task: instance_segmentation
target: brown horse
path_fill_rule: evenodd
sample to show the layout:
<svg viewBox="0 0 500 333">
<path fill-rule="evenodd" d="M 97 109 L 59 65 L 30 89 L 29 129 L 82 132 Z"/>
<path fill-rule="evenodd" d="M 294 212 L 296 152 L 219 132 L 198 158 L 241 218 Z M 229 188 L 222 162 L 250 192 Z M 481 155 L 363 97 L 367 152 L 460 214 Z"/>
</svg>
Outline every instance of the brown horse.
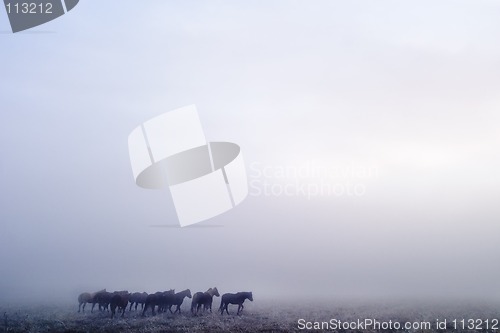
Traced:
<svg viewBox="0 0 500 333">
<path fill-rule="evenodd" d="M 119 311 L 123 311 L 121 317 L 123 318 L 126 309 L 129 301 L 130 294 L 126 291 L 121 291 L 119 292 L 114 292 L 110 302 L 111 314 L 111 318 L 113 318 L 117 307 Z"/>
<path fill-rule="evenodd" d="M 152 313 L 152 315 L 155 315 L 155 308 L 157 305 L 159 309 L 161 308 L 161 304 L 164 297 L 168 295 L 174 295 L 175 292 L 173 288 L 171 290 L 163 292 L 157 292 L 153 294 L 149 294 L 146 298 L 143 309 L 142 316 L 145 316 L 146 312 L 149 307 L 151 307 Z"/>
<path fill-rule="evenodd" d="M 138 293 L 140 292 L 135 292 L 130 295 L 130 300 L 129 298 L 130 306 L 129 311 L 131 311 L 132 307 L 134 304 L 135 302 L 135 311 L 137 311 L 137 308 L 140 303 L 142 307 L 141 309 L 144 309 L 144 305 L 146 301 L 148 295 L 146 292 Z"/>
<path fill-rule="evenodd" d="M 93 312 L 96 303 L 98 306 L 99 311 L 102 311 L 109 310 L 108 307 L 110 302 L 113 295 L 113 293 L 105 291 L 101 291 L 96 294 L 93 303 L 91 312 Z"/>
<path fill-rule="evenodd" d="M 187 289 L 173 295 L 169 295 L 165 297 L 161 305 L 163 309 L 167 309 L 171 312 L 170 313 L 174 314 L 178 312 L 180 315 L 181 311 L 180 306 L 181 306 L 185 297 L 192 298 L 191 291 Z M 176 306 L 176 310 L 172 313 L 171 307 L 175 305 Z"/>
<path fill-rule="evenodd" d="M 221 316 L 223 313 L 225 309 L 227 311 L 225 312 L 229 315 L 228 309 L 228 305 L 231 304 L 237 304 L 238 306 L 237 314 L 238 316 L 243 309 L 244 308 L 243 303 L 246 299 L 253 301 L 253 297 L 252 292 L 239 292 L 235 294 L 227 293 L 221 296 L 221 302 L 219 310 L 221 312 Z"/>
<path fill-rule="evenodd" d="M 194 313 L 196 307 L 196 313 L 198 313 L 203 304 L 204 310 L 210 310 L 211 313 L 212 311 L 213 296 L 219 297 L 220 295 L 216 287 L 212 288 L 209 288 L 206 292 L 198 292 L 193 295 L 191 307 L 191 312 Z"/>
<path fill-rule="evenodd" d="M 81 294 L 78 296 L 79 308 L 78 312 L 82 311 L 84 312 L 85 307 L 87 303 L 94 303 L 95 298 L 96 294 L 101 293 L 99 292 L 104 292 L 107 290 L 105 289 L 104 289 L 97 292 L 91 293 L 85 292 Z M 82 306 L 83 304 L 83 308 Z"/>
</svg>

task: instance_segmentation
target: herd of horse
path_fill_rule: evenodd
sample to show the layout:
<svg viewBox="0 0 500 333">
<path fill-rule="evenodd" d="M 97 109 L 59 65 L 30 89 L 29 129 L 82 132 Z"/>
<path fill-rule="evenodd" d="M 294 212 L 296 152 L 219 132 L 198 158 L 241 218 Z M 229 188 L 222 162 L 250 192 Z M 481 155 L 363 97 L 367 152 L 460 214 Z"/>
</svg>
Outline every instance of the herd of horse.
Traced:
<svg viewBox="0 0 500 333">
<path fill-rule="evenodd" d="M 78 312 L 84 312 L 86 304 L 92 304 L 91 312 L 93 312 L 97 303 L 99 311 L 110 311 L 112 319 L 115 315 L 117 310 L 121 313 L 121 317 L 123 317 L 128 306 L 131 312 L 133 307 L 137 311 L 138 305 L 141 305 L 142 317 L 146 316 L 148 309 L 151 309 L 151 315 L 168 311 L 173 314 L 177 313 L 181 314 L 181 306 L 185 298 L 192 298 L 191 307 L 191 312 L 196 315 L 200 310 L 212 312 L 213 297 L 219 297 L 220 295 L 216 287 L 213 287 L 204 292 L 196 292 L 193 296 L 188 288 L 176 294 L 174 288 L 166 291 L 150 294 L 143 292 L 130 293 L 127 291 L 121 291 L 109 292 L 105 289 L 92 293 L 87 292 L 80 294 L 78 298 L 79 306 Z M 222 294 L 220 306 L 218 310 L 222 315 L 225 311 L 229 316 L 228 305 L 231 304 L 238 305 L 237 315 L 240 315 L 244 307 L 243 304 L 246 299 L 253 301 L 253 297 L 252 292 L 239 292 Z M 175 305 L 175 311 L 171 310 Z"/>
</svg>

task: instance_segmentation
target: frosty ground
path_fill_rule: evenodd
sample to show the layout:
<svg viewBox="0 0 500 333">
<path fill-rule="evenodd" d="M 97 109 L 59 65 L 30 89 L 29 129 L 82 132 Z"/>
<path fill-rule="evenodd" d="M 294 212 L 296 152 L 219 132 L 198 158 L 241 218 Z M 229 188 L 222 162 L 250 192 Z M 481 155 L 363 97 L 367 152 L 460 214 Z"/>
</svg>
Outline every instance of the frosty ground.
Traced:
<svg viewBox="0 0 500 333">
<path fill-rule="evenodd" d="M 335 319 L 348 322 L 370 318 L 381 321 L 404 322 L 425 321 L 448 320 L 448 324 L 454 319 L 500 319 L 500 304 L 473 302 L 459 302 L 432 304 L 409 302 L 359 302 L 323 301 L 313 302 L 309 301 L 295 302 L 280 300 L 257 301 L 245 303 L 245 308 L 241 316 L 235 315 L 236 307 L 230 308 L 231 315 L 221 315 L 215 311 L 194 316 L 189 311 L 189 304 L 183 304 L 181 315 L 164 314 L 142 317 L 140 311 L 126 311 L 124 318 L 111 319 L 109 313 L 96 311 L 90 313 L 89 306 L 84 313 L 77 313 L 78 305 L 73 304 L 15 305 L 5 303 L 0 305 L 1 320 L 0 325 L 0 332 L 303 332 L 308 330 L 299 329 L 298 321 L 302 319 L 311 323 L 328 321 Z M 469 331 L 448 325 L 445 330 L 429 329 L 393 330 L 389 329 L 381 330 L 367 328 L 363 330 L 349 330 L 339 329 L 330 331 L 343 332 L 424 332 L 462 332 Z M 483 324 L 482 332 L 498 332 L 490 327 L 486 329 Z"/>
</svg>

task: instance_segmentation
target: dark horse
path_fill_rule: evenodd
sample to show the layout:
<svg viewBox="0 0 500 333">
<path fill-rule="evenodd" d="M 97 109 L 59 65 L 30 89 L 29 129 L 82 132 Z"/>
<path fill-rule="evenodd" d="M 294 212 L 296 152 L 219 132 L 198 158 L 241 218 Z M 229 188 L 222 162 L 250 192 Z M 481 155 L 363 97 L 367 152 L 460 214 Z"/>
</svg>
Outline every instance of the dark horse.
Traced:
<svg viewBox="0 0 500 333">
<path fill-rule="evenodd" d="M 132 307 L 134 304 L 135 302 L 135 309 L 137 312 L 137 308 L 140 303 L 142 307 L 142 309 L 144 309 L 144 305 L 146 301 L 148 294 L 145 292 L 141 293 L 137 292 L 130 294 L 130 300 L 129 298 L 130 306 L 129 311 L 131 311 Z"/>
<path fill-rule="evenodd" d="M 118 308 L 118 311 L 122 311 L 122 313 L 121 317 L 123 318 L 126 309 L 128 304 L 130 295 L 131 294 L 126 291 L 122 291 L 124 292 L 114 292 L 111 298 L 110 302 L 111 314 L 111 318 L 113 318 L 114 317 L 116 308 Z"/>
<path fill-rule="evenodd" d="M 235 294 L 227 293 L 221 296 L 221 302 L 219 310 L 221 312 L 221 316 L 223 313 L 225 309 L 227 311 L 225 312 L 229 315 L 228 309 L 228 305 L 231 304 L 238 304 L 238 309 L 237 314 L 238 316 L 243 309 L 244 308 L 243 303 L 246 299 L 253 301 L 253 297 L 252 292 L 239 292 Z"/>
<path fill-rule="evenodd" d="M 84 312 L 85 307 L 87 303 L 93 303 L 97 294 L 106 291 L 106 289 L 104 289 L 97 292 L 91 293 L 85 292 L 79 295 L 78 300 L 79 304 L 79 308 L 78 312 L 80 312 L 82 310 Z M 83 308 L 82 306 L 83 304 Z"/>
<path fill-rule="evenodd" d="M 174 314 L 178 312 L 180 315 L 181 311 L 180 306 L 181 306 L 185 297 L 192 298 L 191 291 L 187 289 L 173 295 L 169 295 L 165 297 L 163 301 L 162 308 L 166 311 L 167 309 L 172 313 Z M 172 312 L 171 308 L 174 304 L 176 307 L 176 311 Z"/>
<path fill-rule="evenodd" d="M 155 308 L 157 305 L 159 309 L 161 308 L 161 304 L 164 298 L 168 295 L 174 295 L 174 289 L 170 289 L 172 290 L 161 292 L 157 292 L 153 294 L 149 294 L 146 298 L 143 309 L 142 316 L 145 316 L 145 314 L 148 308 L 151 307 L 152 313 L 152 315 L 155 315 Z"/>
<path fill-rule="evenodd" d="M 112 298 L 115 294 L 124 294 L 129 292 L 127 291 L 122 291 L 108 292 L 104 291 L 100 291 L 96 293 L 93 303 L 92 308 L 92 313 L 96 303 L 97 304 L 98 304 L 99 311 L 109 311 L 109 306 L 111 302 Z"/>
<path fill-rule="evenodd" d="M 99 312 L 100 311 L 108 310 L 108 306 L 111 301 L 113 294 L 104 290 L 97 293 L 96 294 L 92 305 L 92 309 L 91 312 L 93 312 L 96 303 L 98 305 Z"/>
<path fill-rule="evenodd" d="M 193 295 L 191 307 L 191 312 L 195 314 L 195 308 L 197 314 L 203 304 L 205 310 L 210 310 L 211 313 L 212 311 L 213 296 L 219 297 L 220 295 L 216 287 L 212 288 L 210 288 L 205 292 L 198 292 Z"/>
</svg>

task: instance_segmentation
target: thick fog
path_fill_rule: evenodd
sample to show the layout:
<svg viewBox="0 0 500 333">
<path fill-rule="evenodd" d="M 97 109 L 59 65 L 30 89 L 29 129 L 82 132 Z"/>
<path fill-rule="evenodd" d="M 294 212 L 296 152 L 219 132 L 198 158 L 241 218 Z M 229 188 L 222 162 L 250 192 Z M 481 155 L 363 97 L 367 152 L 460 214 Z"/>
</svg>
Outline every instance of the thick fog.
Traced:
<svg viewBox="0 0 500 333">
<path fill-rule="evenodd" d="M 500 174 L 500 43 L 500 5 L 494 1 L 207 1 L 83 1 L 66 16 L 24 33 L 10 34 L 6 13 L 0 10 L 0 157 L 0 294 L 3 301 L 75 300 L 79 292 L 103 289 L 153 292 L 172 288 L 198 291 L 217 286 L 220 292 L 254 291 L 254 299 L 276 297 L 353 297 L 364 299 L 384 297 L 465 298 L 483 299 L 500 297 L 500 241 Z M 180 228 L 168 189 L 147 191 L 134 185 L 127 145 L 128 134 L 139 124 L 166 111 L 196 103 L 208 141 L 233 141 L 241 146 L 250 184 L 248 198 L 233 210 L 192 227 Z"/>
</svg>

